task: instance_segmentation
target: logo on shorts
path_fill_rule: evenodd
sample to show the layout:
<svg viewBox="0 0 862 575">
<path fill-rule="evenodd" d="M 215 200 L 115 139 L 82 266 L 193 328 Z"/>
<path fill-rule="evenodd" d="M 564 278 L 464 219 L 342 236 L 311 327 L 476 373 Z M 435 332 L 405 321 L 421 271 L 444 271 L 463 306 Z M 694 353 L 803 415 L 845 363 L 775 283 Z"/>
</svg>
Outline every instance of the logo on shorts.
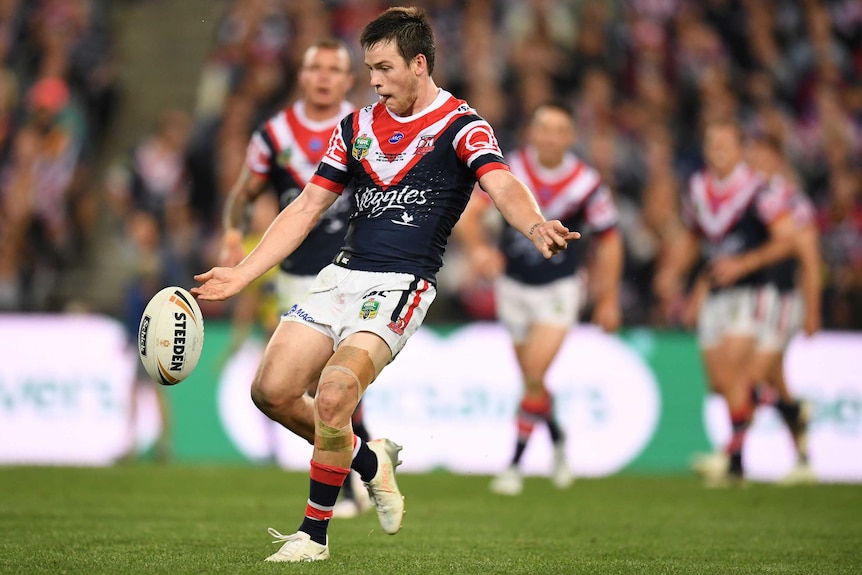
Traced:
<svg viewBox="0 0 862 575">
<path fill-rule="evenodd" d="M 363 134 L 354 141 L 352 149 L 352 156 L 358 161 L 360 161 L 366 157 L 373 142 L 373 139 Z"/>
<path fill-rule="evenodd" d="M 403 335 L 406 327 L 406 323 L 403 317 L 399 317 L 398 319 L 389 323 L 387 327 L 393 332 L 399 335 Z"/>
<path fill-rule="evenodd" d="M 364 320 L 376 318 L 380 303 L 373 298 L 363 302 L 359 313 L 359 317 Z"/>
<path fill-rule="evenodd" d="M 288 317 L 296 317 L 303 320 L 307 322 L 314 322 L 314 318 L 304 310 L 298 307 L 295 303 L 285 315 Z"/>
</svg>

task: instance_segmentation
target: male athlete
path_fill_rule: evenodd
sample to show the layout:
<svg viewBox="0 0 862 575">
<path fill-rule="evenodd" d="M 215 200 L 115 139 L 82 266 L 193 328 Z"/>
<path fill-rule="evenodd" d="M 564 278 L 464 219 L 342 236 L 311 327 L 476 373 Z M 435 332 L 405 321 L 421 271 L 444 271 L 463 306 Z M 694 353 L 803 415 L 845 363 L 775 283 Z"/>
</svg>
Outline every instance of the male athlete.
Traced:
<svg viewBox="0 0 862 575">
<path fill-rule="evenodd" d="M 253 135 L 248 145 L 245 164 L 226 201 L 224 209 L 224 233 L 219 265 L 235 266 L 244 256 L 243 239 L 250 209 L 261 193 L 268 189 L 276 192 L 281 210 L 293 202 L 313 175 L 328 146 L 329 139 L 335 126 L 355 108 L 344 99 L 354 83 L 351 58 L 347 49 L 339 40 L 325 39 L 317 42 L 306 50 L 298 76 L 299 98 L 291 105 L 281 110 L 266 121 Z M 279 313 L 285 314 L 305 295 L 320 270 L 331 262 L 342 245 L 352 207 L 351 193 L 345 193 L 328 209 L 302 246 L 281 262 L 276 280 Z M 353 517 L 368 509 L 368 501 L 353 491 L 351 480 L 347 482 L 334 514 L 340 517 Z M 359 405 L 353 420 L 354 431 L 364 442 L 370 439 Z"/>
<path fill-rule="evenodd" d="M 783 362 L 786 349 L 793 336 L 802 331 L 810 337 L 820 329 L 821 270 L 822 266 L 814 208 L 809 199 L 795 183 L 782 155 L 779 142 L 769 136 L 760 136 L 753 139 L 749 147 L 749 162 L 753 168 L 759 171 L 771 186 L 788 198 L 792 215 L 798 231 L 795 242 L 793 256 L 769 268 L 769 281 L 776 291 L 775 304 L 769 311 L 759 337 L 754 364 L 756 372 L 755 381 L 766 385 L 755 387 L 755 402 L 762 405 L 770 405 L 776 408 L 792 435 L 797 452 L 797 464 L 781 481 L 785 484 L 800 484 L 817 482 L 808 459 L 807 430 L 812 408 L 809 403 L 793 397 L 786 384 Z"/>
<path fill-rule="evenodd" d="M 675 300 L 682 289 L 682 277 L 694 264 L 700 252 L 705 258 L 710 292 L 699 311 L 697 323 L 698 337 L 710 386 L 728 402 L 733 436 L 726 449 L 729 467 L 707 475 L 707 484 L 716 486 L 739 482 L 743 479 L 742 450 L 744 435 L 751 421 L 753 375 L 750 371 L 760 325 L 771 291 L 764 268 L 787 257 L 793 248 L 795 229 L 785 195 L 767 185 L 762 178 L 744 163 L 741 135 L 738 125 L 728 121 L 715 121 L 706 126 L 704 138 L 705 169 L 692 177 L 685 200 L 683 218 L 686 228 L 672 244 L 666 265 L 656 276 L 656 291 L 666 302 Z"/>
<path fill-rule="evenodd" d="M 486 194 L 476 192 L 455 229 L 456 236 L 464 243 L 470 260 L 481 276 L 495 280 L 497 316 L 510 332 L 525 391 L 516 414 L 517 437 L 511 464 L 490 483 L 490 490 L 501 495 L 519 495 L 523 488 L 523 479 L 519 468 L 522 456 L 536 424 L 543 423 L 548 427 L 554 450 L 551 480 L 560 490 L 569 487 L 574 478 L 566 461 L 564 449 L 564 434 L 553 413 L 553 397 L 545 385 L 545 377 L 587 297 L 585 245 L 579 244 L 546 260 L 530 245 L 530 241 L 507 224 L 502 229 L 499 251 L 487 242 L 483 218 L 490 204 Z M 553 103 L 539 106 L 532 115 L 527 133 L 528 145 L 508 155 L 512 173 L 527 183 L 545 215 L 559 219 L 570 229 L 588 227 L 597 240 L 592 283 L 597 286 L 593 321 L 607 331 L 617 330 L 621 317 L 618 293 L 623 257 L 622 241 L 617 232 L 618 214 L 609 189 L 603 184 L 598 173 L 570 151 L 575 142 L 575 129 L 572 114 L 564 105 Z"/>
<path fill-rule="evenodd" d="M 356 210 L 350 220 L 345 246 L 318 275 L 308 294 L 284 318 L 269 341 L 251 394 L 262 411 L 314 444 L 306 513 L 296 533 L 284 536 L 274 530 L 269 531 L 283 546 L 266 560 L 288 562 L 326 560 L 329 556 L 327 528 L 338 493 L 351 467 L 361 475 L 376 506 L 382 529 L 392 535 L 400 530 L 405 505 L 394 476 L 401 447 L 387 439 L 359 443 L 351 427 L 351 416 L 365 390 L 418 328 L 436 294 L 435 280 L 448 236 L 467 203 L 477 179 L 509 223 L 527 237 L 548 258 L 579 237 L 556 220 L 546 222 L 526 185 L 512 175 L 499 150 L 492 128 L 465 103 L 435 85 L 431 77 L 435 61 L 434 34 L 422 9 L 391 7 L 364 28 L 360 38 L 371 83 L 380 100 L 346 117 L 334 131 L 323 161 L 298 198 L 279 214 L 254 250 L 234 268 L 214 268 L 194 279 L 204 283 L 192 291 L 204 300 L 222 300 L 236 294 L 257 277 L 295 251 L 349 183 L 355 187 Z M 312 400 L 304 392 L 317 381 L 317 394 Z"/>
</svg>

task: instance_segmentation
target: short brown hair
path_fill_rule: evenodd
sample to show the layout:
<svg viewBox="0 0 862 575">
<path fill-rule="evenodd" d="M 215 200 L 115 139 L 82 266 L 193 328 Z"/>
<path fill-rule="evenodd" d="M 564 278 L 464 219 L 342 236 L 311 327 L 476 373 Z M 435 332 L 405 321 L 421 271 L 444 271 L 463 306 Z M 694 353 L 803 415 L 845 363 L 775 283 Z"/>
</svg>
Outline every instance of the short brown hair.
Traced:
<svg viewBox="0 0 862 575">
<path fill-rule="evenodd" d="M 435 58 L 435 47 L 433 31 L 425 13 L 422 9 L 414 7 L 392 7 L 385 11 L 363 29 L 360 38 L 361 47 L 365 50 L 376 44 L 383 42 L 394 41 L 400 55 L 408 62 L 420 54 L 425 55 L 429 76 L 433 73 Z"/>
</svg>

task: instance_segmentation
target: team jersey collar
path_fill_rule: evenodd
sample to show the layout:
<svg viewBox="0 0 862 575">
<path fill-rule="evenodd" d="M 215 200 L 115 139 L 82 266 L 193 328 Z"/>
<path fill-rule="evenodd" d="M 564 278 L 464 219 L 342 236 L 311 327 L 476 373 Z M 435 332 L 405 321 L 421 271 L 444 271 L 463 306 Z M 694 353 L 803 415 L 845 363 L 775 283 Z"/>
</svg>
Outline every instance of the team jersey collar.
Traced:
<svg viewBox="0 0 862 575">
<path fill-rule="evenodd" d="M 408 123 L 428 114 L 440 108 L 448 99 L 453 97 L 451 93 L 441 88 L 438 88 L 438 94 L 434 100 L 430 105 L 419 112 L 413 115 L 405 117 L 398 116 L 392 113 L 388 108 L 383 107 L 392 119 L 400 123 Z"/>
<path fill-rule="evenodd" d="M 531 169 L 542 181 L 553 182 L 564 179 L 570 175 L 572 170 L 579 161 L 575 154 L 569 151 L 564 154 L 561 163 L 555 167 L 551 168 L 547 168 L 540 163 L 538 157 L 538 153 L 534 146 L 528 145 L 524 149 L 526 160 L 529 164 Z"/>
<path fill-rule="evenodd" d="M 712 171 L 708 172 L 709 193 L 719 196 L 724 196 L 732 193 L 736 191 L 747 182 L 751 175 L 751 172 L 748 167 L 744 162 L 740 162 L 734 168 L 725 178 L 718 178 Z"/>
<path fill-rule="evenodd" d="M 292 105 L 292 109 L 296 117 L 302 126 L 311 131 L 320 132 L 320 131 L 331 130 L 333 125 L 352 112 L 354 108 L 348 101 L 342 101 L 338 113 L 333 117 L 320 121 L 311 120 L 306 113 L 305 101 L 298 100 Z"/>
</svg>

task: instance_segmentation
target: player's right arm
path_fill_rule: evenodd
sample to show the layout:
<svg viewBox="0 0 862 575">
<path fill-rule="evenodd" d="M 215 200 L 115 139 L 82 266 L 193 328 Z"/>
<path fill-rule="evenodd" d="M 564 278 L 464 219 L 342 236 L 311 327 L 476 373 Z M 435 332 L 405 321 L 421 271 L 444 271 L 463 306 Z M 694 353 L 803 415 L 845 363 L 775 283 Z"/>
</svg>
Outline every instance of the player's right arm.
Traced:
<svg viewBox="0 0 862 575">
<path fill-rule="evenodd" d="M 340 195 L 317 184 L 308 183 L 302 192 L 288 207 L 281 211 L 269 227 L 256 247 L 236 267 L 216 267 L 203 274 L 196 275 L 193 279 L 204 284 L 191 289 L 191 293 L 203 300 L 217 301 L 226 299 L 236 294 L 271 268 L 290 255 L 304 240 L 320 219 L 324 212 L 335 202 Z"/>
<path fill-rule="evenodd" d="M 263 190 L 267 180 L 265 176 L 251 171 L 247 166 L 243 166 L 242 170 L 234 185 L 231 189 L 225 202 L 223 213 L 223 231 L 222 244 L 218 264 L 224 266 L 233 266 L 240 262 L 245 255 L 242 244 L 245 224 L 249 207 Z"/>
<path fill-rule="evenodd" d="M 685 228 L 678 232 L 669 244 L 664 261 L 655 275 L 653 287 L 656 295 L 663 304 L 668 305 L 681 296 L 684 290 L 685 276 L 697 261 L 700 254 L 700 248 L 698 239 L 692 230 Z"/>
</svg>

